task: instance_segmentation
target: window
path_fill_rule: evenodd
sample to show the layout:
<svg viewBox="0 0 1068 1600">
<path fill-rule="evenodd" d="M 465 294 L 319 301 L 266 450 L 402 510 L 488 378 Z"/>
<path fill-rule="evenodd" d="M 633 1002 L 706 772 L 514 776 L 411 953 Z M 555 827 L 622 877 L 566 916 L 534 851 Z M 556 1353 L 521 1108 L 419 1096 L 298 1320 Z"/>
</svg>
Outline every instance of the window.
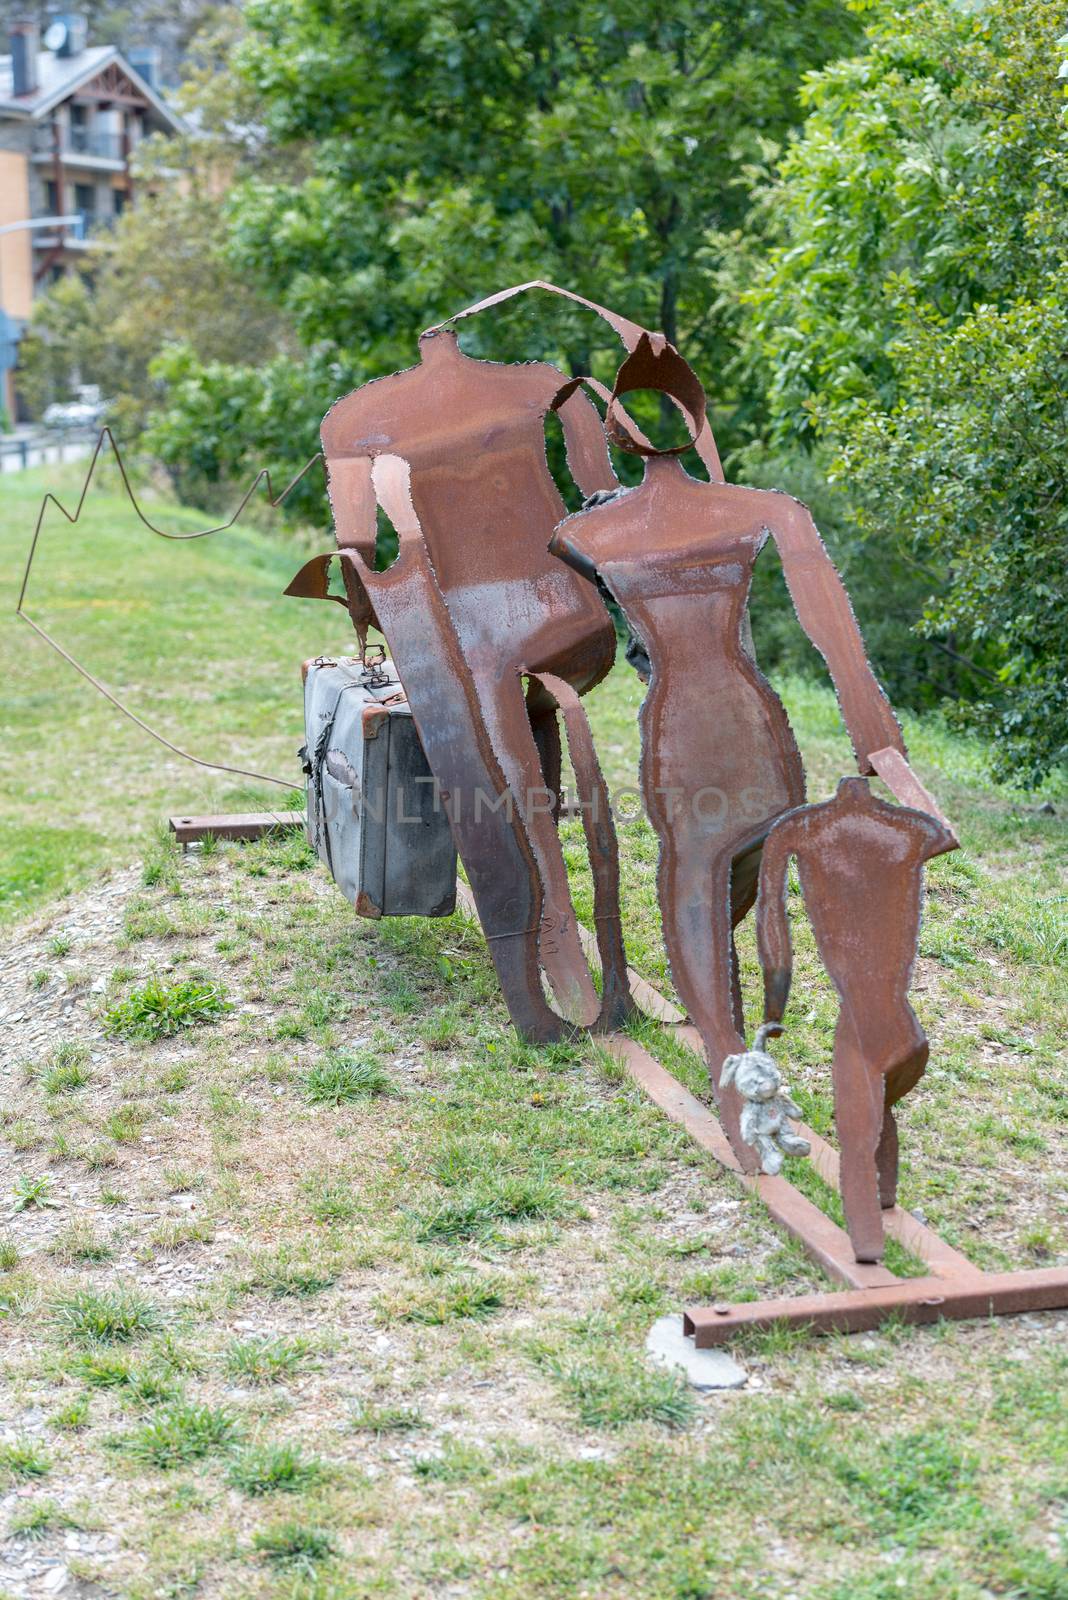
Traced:
<svg viewBox="0 0 1068 1600">
<path fill-rule="evenodd" d="M 53 180 L 47 180 L 45 184 L 46 204 L 46 215 L 60 215 L 61 207 L 57 183 Z"/>
<path fill-rule="evenodd" d="M 94 185 L 84 184 L 75 184 L 75 210 L 84 214 L 87 219 L 95 215 L 96 207 L 96 191 Z"/>
</svg>

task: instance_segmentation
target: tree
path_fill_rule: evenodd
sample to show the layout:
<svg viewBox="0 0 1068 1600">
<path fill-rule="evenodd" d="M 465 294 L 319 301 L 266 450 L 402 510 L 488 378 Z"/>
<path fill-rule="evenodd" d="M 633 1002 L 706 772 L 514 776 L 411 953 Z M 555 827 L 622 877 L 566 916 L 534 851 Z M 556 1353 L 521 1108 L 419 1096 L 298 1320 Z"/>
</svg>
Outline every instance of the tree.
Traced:
<svg viewBox="0 0 1068 1600">
<path fill-rule="evenodd" d="M 230 207 L 230 258 L 240 272 L 274 299 L 301 337 L 319 404 L 272 430 L 293 440 L 292 465 L 311 447 L 321 413 L 344 387 L 413 361 L 417 331 L 480 293 L 532 277 L 552 278 L 665 330 L 717 383 L 728 355 L 734 311 L 716 295 L 722 236 L 741 223 L 747 204 L 740 169 L 797 121 L 800 75 L 849 45 L 857 27 L 839 0 L 728 0 L 713 9 L 689 0 L 528 4 L 526 0 L 465 0 L 443 7 L 432 0 L 254 0 L 248 11 L 249 35 L 236 57 L 238 73 L 256 94 L 271 147 L 304 164 L 298 174 L 261 172 L 238 186 Z M 464 335 L 473 347 L 501 356 L 554 355 L 568 370 L 612 372 L 619 353 L 588 314 L 530 300 Z M 196 373 L 186 361 L 172 376 L 232 416 L 235 405 L 248 407 L 250 422 L 219 430 L 218 471 L 238 475 L 258 460 L 267 387 L 280 405 L 308 396 L 309 382 L 280 385 L 265 371 L 258 380 L 220 363 Z M 180 399 L 153 435 L 160 449 L 183 428 Z M 728 434 L 732 396 L 712 394 Z"/>
<path fill-rule="evenodd" d="M 754 376 L 768 397 L 767 441 L 775 449 L 815 448 L 829 463 L 845 515 L 857 529 L 843 564 L 869 602 L 882 604 L 891 570 L 912 608 L 913 644 L 936 691 L 969 704 L 968 716 L 998 738 L 998 767 L 1034 780 L 1068 752 L 1068 708 L 1063 669 L 1068 623 L 1063 575 L 1068 565 L 1068 271 L 1068 153 L 1057 41 L 1064 20 L 1043 0 L 1006 0 L 964 9 L 952 0 L 923 0 L 909 7 L 879 5 L 869 17 L 864 53 L 814 74 L 804 89 L 808 118 L 760 203 L 764 224 L 777 230 L 779 243 L 756 273 L 750 334 Z M 899 635 L 889 677 L 910 647 Z"/>
</svg>

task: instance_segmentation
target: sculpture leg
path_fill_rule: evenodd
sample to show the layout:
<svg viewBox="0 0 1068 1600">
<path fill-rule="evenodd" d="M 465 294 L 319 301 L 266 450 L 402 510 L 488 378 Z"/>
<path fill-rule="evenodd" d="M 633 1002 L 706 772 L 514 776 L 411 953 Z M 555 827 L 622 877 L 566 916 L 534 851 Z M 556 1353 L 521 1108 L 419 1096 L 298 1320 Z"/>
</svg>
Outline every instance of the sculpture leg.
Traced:
<svg viewBox="0 0 1068 1600">
<path fill-rule="evenodd" d="M 719 850 L 708 834 L 696 833 L 687 838 L 682 829 L 673 827 L 663 833 L 658 887 L 665 942 L 675 988 L 704 1041 L 713 1092 L 722 1123 L 744 1172 L 759 1170 L 759 1155 L 741 1137 L 740 1120 L 742 1101 L 733 1083 L 721 1091 L 718 1080 L 725 1057 L 745 1050 L 745 1040 L 734 1020 L 736 1002 L 731 921 L 731 884 L 732 850 Z"/>
<path fill-rule="evenodd" d="M 533 675 L 552 694 L 563 714 L 593 881 L 595 931 L 602 978 L 601 1007 L 593 1028 L 600 1033 L 618 1030 L 637 1011 L 631 993 L 621 919 L 618 845 L 608 788 L 599 765 L 589 720 L 574 687 L 552 674 L 543 672 Z"/>
<path fill-rule="evenodd" d="M 557 710 L 555 706 L 546 707 L 536 701 L 528 693 L 527 704 L 531 731 L 538 754 L 544 786 L 555 796 L 551 815 L 558 826 L 560 810 L 560 792 L 562 768 L 562 744 Z"/>
<path fill-rule="evenodd" d="M 898 1126 L 892 1107 L 917 1084 L 925 1069 L 929 1055 L 929 1045 L 911 1008 L 906 1002 L 904 1008 L 909 1026 L 903 1028 L 901 1046 L 907 1053 L 886 1071 L 885 1108 L 882 1131 L 876 1154 L 880 1201 L 883 1208 L 888 1209 L 896 1204 L 898 1180 Z"/>
<path fill-rule="evenodd" d="M 884 1128 L 885 1081 L 882 1073 L 867 1060 L 863 1042 L 848 1008 L 843 1005 L 836 1030 L 833 1059 L 834 1106 L 840 1157 L 840 1189 L 847 1228 L 857 1261 L 874 1262 L 882 1259 L 884 1244 L 876 1154 Z"/>
<path fill-rule="evenodd" d="M 538 968 L 537 933 L 543 898 L 532 847 L 519 817 L 508 817 L 504 803 L 506 783 L 486 726 L 475 685 L 421 540 L 402 538 L 400 557 L 387 572 L 378 574 L 365 567 L 360 570 L 408 697 L 431 772 L 439 786 L 512 1020 L 519 1033 L 538 1043 L 564 1038 L 569 1029 L 545 1001 Z M 474 801 L 478 794 L 484 798 L 480 815 Z"/>
<path fill-rule="evenodd" d="M 566 1018 L 588 1026 L 596 1020 L 601 1006 L 581 945 L 564 862 L 538 746 L 534 737 L 518 671 L 495 664 L 492 670 L 485 666 L 474 667 L 476 690 L 494 750 L 512 794 L 519 825 L 523 827 L 533 849 L 543 893 L 538 957 Z"/>
</svg>

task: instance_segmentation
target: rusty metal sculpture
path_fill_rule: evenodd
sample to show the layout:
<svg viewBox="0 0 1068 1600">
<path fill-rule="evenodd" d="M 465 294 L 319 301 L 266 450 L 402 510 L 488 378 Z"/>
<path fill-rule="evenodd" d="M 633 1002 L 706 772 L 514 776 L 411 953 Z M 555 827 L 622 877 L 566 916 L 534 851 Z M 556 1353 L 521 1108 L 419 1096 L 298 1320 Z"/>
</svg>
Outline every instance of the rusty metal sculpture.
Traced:
<svg viewBox="0 0 1068 1600">
<path fill-rule="evenodd" d="M 759 1160 L 740 1129 L 741 1099 L 733 1082 L 720 1086 L 720 1068 L 727 1057 L 744 1051 L 742 1005 L 733 932 L 755 902 L 762 844 L 776 819 L 805 800 L 803 767 L 784 707 L 743 644 L 742 624 L 755 560 L 769 536 L 775 539 L 798 618 L 828 664 L 862 773 L 873 771 L 876 753 L 893 752 L 906 764 L 901 731 L 867 661 L 849 601 L 806 508 L 785 494 L 693 479 L 676 458 L 696 438 L 705 420 L 704 393 L 693 372 L 672 347 L 644 336 L 620 369 L 605 423 L 616 444 L 646 457 L 645 481 L 570 517 L 556 530 L 551 548 L 573 567 L 600 577 L 648 653 L 653 676 L 642 710 L 641 787 L 646 810 L 660 839 L 659 896 L 665 942 L 676 988 L 702 1034 L 725 1127 L 745 1171 L 755 1171 Z M 670 395 L 691 424 L 686 445 L 660 452 L 637 438 L 619 406 L 622 396 L 640 388 Z"/>
<path fill-rule="evenodd" d="M 918 1321 L 1068 1304 L 1068 1273 L 1058 1270 L 987 1276 L 896 1204 L 897 1132 L 893 1107 L 923 1074 L 928 1045 L 906 999 L 919 922 L 922 863 L 957 840 L 909 766 L 899 727 L 869 667 L 848 599 L 806 508 L 784 495 L 725 484 L 699 380 L 667 339 L 566 290 L 530 282 L 477 302 L 450 323 L 531 290 L 546 290 L 592 309 L 616 331 L 628 352 L 613 389 L 540 363 L 515 367 L 467 358 L 447 324 L 424 333 L 418 366 L 362 387 L 331 408 L 322 435 L 339 548 L 306 564 L 286 592 L 345 604 L 363 647 L 370 624 L 384 632 L 451 824 L 511 1016 L 524 1035 L 546 1041 L 591 1024 L 638 1084 L 744 1183 L 850 1293 L 688 1310 L 683 1325 L 701 1345 L 782 1319 L 843 1330 L 874 1326 L 891 1312 Z M 597 587 L 616 600 L 648 661 L 650 685 L 641 714 L 643 799 L 661 844 L 658 889 L 672 974 L 698 1029 L 627 967 L 619 906 L 618 854 L 609 801 L 581 698 L 610 671 L 616 640 Z M 754 562 L 767 538 L 775 539 L 799 621 L 828 664 L 862 776 L 843 781 L 833 801 L 806 807 L 802 763 L 784 708 L 754 663 L 745 612 Z M 783 898 L 787 861 L 795 855 L 818 946 L 842 1001 L 833 1064 L 840 1154 L 802 1125 L 774 1064 L 758 1047 L 780 1027 L 790 987 L 790 945 Z M 594 882 L 595 940 L 577 925 L 556 828 L 561 765 L 559 715 L 566 730 Z M 635 1011 L 633 997 L 705 1053 L 723 1124 L 620 1027 Z M 766 1018 L 754 1051 L 746 1052 L 734 930 L 758 897 L 758 940 L 766 978 Z M 640 388 L 668 396 L 689 426 L 685 445 L 658 451 L 623 409 L 622 397 Z M 783 1156 L 807 1149 L 820 1175 L 841 1187 L 849 1236 L 777 1172 Z M 550 409 L 560 412 L 571 471 L 588 502 L 569 518 L 546 464 L 543 424 Z M 902 1282 L 879 1263 L 885 1230 L 923 1257 L 929 1276 Z M 148 733 L 163 738 L 113 696 L 23 609 L 45 497 L 18 603 L 22 618 Z M 624 490 L 613 471 L 605 438 L 646 460 L 643 483 Z M 384 571 L 376 560 L 378 512 L 392 519 L 399 554 Z M 870 794 L 867 777 L 879 774 L 901 805 L 891 807 Z M 708 480 L 691 477 L 677 458 L 693 446 Z M 229 819 L 240 838 L 279 818 Z M 328 592 L 333 559 L 343 573 L 344 598 Z M 603 432 L 584 386 L 608 403 Z M 601 963 L 598 999 L 582 947 Z M 551 1009 L 541 985 L 544 971 L 565 1015 Z"/>
<path fill-rule="evenodd" d="M 897 1204 L 898 1135 L 893 1106 L 918 1083 L 928 1061 L 929 1045 L 907 998 L 919 933 L 923 862 L 957 846 L 947 825 L 910 807 L 890 806 L 873 795 L 865 778 L 845 778 L 831 801 L 790 812 L 773 827 L 766 841 L 760 877 L 758 946 L 764 973 L 766 1023 L 781 1025 L 791 985 L 791 948 L 785 896 L 789 859 L 795 857 L 805 903 L 822 960 L 842 1003 L 834 1043 L 833 1084 L 841 1169 L 841 1197 L 857 1261 L 878 1261 L 883 1255 L 882 1211 Z"/>
</svg>

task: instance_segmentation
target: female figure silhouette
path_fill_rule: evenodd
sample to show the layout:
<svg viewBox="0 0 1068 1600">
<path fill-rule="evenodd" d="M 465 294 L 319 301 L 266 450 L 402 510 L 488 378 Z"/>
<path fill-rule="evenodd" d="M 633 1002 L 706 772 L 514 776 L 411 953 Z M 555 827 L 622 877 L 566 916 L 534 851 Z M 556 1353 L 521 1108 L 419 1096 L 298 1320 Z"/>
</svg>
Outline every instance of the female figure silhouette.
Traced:
<svg viewBox="0 0 1068 1600">
<path fill-rule="evenodd" d="M 691 443 L 706 425 L 703 390 L 691 369 L 666 340 L 646 336 L 620 368 L 606 423 L 614 442 L 647 458 L 643 483 L 612 493 L 560 523 L 550 548 L 572 566 L 603 581 L 648 653 L 652 677 L 641 712 L 641 786 L 646 811 L 660 841 L 658 888 L 667 951 L 677 990 L 702 1035 L 716 1095 L 723 1059 L 746 1048 L 733 930 L 755 902 L 762 843 L 776 818 L 805 801 L 804 770 L 784 707 L 743 643 L 743 624 L 754 564 L 768 536 L 775 540 L 798 619 L 827 662 L 862 774 L 873 772 L 872 755 L 894 750 L 905 763 L 901 731 L 868 663 L 847 595 L 806 508 L 787 494 L 695 480 L 676 459 L 687 447 L 661 452 L 637 435 L 617 402 L 629 391 L 651 388 L 670 395 L 691 423 Z M 756 1170 L 756 1154 L 740 1139 L 738 1095 L 730 1086 L 719 1097 L 724 1124 L 745 1170 Z"/>
</svg>

